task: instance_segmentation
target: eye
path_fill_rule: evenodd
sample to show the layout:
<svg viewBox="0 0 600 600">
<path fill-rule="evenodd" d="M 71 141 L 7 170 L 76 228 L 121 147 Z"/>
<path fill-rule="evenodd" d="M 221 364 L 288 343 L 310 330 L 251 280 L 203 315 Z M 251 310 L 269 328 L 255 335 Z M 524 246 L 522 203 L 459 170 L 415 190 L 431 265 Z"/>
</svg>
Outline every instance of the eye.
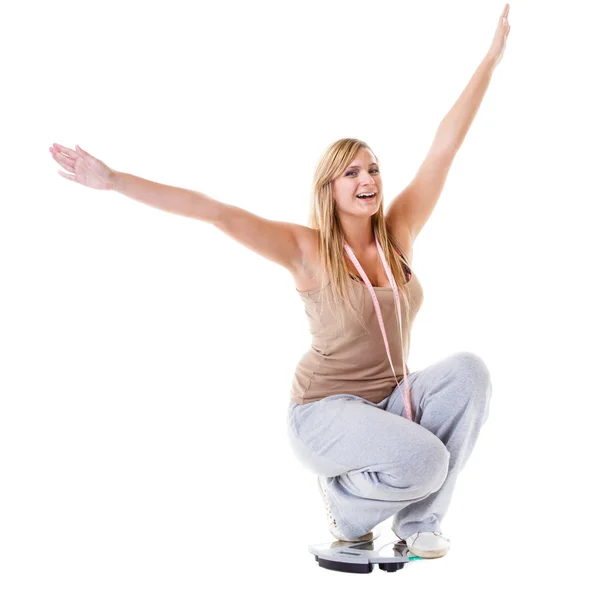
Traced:
<svg viewBox="0 0 600 600">
<path fill-rule="evenodd" d="M 346 176 L 351 175 L 357 173 L 357 171 L 351 171 L 346 174 Z M 378 169 L 373 169 L 370 172 L 380 173 Z"/>
</svg>

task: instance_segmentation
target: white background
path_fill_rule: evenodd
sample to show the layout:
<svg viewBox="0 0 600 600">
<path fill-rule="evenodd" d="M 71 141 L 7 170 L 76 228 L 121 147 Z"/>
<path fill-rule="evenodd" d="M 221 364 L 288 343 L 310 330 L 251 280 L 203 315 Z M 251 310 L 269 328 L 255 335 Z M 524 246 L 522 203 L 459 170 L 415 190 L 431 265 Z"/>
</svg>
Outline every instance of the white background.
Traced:
<svg viewBox="0 0 600 600">
<path fill-rule="evenodd" d="M 296 598 L 333 593 L 350 598 L 385 592 L 412 597 L 476 598 L 514 593 L 558 598 L 592 583 L 592 557 L 597 539 L 598 475 L 598 254 L 598 23 L 592 2 L 515 1 L 511 4 L 509 41 L 479 111 L 453 165 L 437 207 L 414 245 L 413 268 L 424 287 L 424 303 L 415 321 L 409 365 L 413 372 L 462 349 L 477 353 L 490 368 L 493 386 L 490 417 L 459 480 L 443 528 L 453 546 L 442 560 L 416 562 L 392 576 L 377 569 L 368 579 L 319 569 L 306 546 L 331 540 L 315 476 L 297 462 L 286 439 L 285 422 L 293 369 L 311 343 L 304 311 L 290 274 L 204 222 L 158 210 L 116 192 L 99 192 L 61 178 L 48 149 L 52 143 L 81 147 L 116 170 L 206 194 L 271 219 L 307 224 L 311 178 L 325 146 L 344 136 L 366 140 L 380 160 L 386 202 L 408 185 L 426 154 L 439 123 L 458 98 L 490 46 L 504 3 L 473 1 L 320 2 L 51 2 L 12 6 L 5 15 L 2 40 L 5 90 L 2 113 L 4 182 L 1 208 L 2 292 L 0 454 L 0 595 L 3 599 L 198 598 L 212 588 L 215 597 L 254 592 Z M 391 518 L 381 528 L 390 537 Z"/>
</svg>

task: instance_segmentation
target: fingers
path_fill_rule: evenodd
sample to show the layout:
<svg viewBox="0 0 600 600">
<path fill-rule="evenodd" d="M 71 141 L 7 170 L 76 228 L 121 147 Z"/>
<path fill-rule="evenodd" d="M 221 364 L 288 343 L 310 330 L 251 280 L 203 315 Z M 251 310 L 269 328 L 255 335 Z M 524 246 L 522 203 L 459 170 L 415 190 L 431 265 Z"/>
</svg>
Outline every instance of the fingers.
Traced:
<svg viewBox="0 0 600 600">
<path fill-rule="evenodd" d="M 498 29 L 502 28 L 503 27 L 511 27 L 508 23 L 508 15 L 509 5 L 507 4 L 503 12 L 503 13 L 499 19 Z"/>
<path fill-rule="evenodd" d="M 74 175 L 72 175 L 59 171 L 58 170 L 59 175 L 60 175 L 66 179 L 70 180 L 71 181 L 76 181 L 76 179 Z"/>
<path fill-rule="evenodd" d="M 72 158 L 76 158 L 77 155 L 71 149 L 56 143 L 53 144 L 53 150 L 57 150 L 66 155 Z"/>
<path fill-rule="evenodd" d="M 74 171 L 75 168 L 76 156 L 72 159 L 68 157 L 67 153 L 60 153 L 55 149 L 51 149 L 54 160 L 64 168 L 70 171 Z"/>
<path fill-rule="evenodd" d="M 64 154 L 72 159 L 75 159 L 81 156 L 88 156 L 90 155 L 77 145 L 75 145 L 75 152 L 69 148 L 53 142 L 53 146 L 49 149 L 54 152 L 58 151 Z"/>
</svg>

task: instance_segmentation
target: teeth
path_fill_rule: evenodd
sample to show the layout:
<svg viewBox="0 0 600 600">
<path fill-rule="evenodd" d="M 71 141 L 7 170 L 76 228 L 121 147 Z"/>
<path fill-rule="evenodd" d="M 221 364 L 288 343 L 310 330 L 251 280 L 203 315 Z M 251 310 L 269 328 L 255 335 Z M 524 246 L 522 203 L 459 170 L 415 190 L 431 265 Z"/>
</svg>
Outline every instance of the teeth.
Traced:
<svg viewBox="0 0 600 600">
<path fill-rule="evenodd" d="M 358 197 L 361 198 L 372 197 L 376 194 L 372 193 L 369 193 L 371 194 L 359 194 Z"/>
</svg>

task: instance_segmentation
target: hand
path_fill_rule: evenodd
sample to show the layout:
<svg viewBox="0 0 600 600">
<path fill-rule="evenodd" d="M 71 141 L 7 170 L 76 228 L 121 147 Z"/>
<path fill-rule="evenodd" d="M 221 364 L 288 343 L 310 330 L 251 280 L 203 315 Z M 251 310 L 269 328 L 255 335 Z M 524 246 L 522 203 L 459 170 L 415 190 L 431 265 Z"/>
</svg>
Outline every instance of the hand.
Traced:
<svg viewBox="0 0 600 600">
<path fill-rule="evenodd" d="M 510 30 L 510 26 L 508 22 L 508 17 L 510 5 L 506 4 L 500 18 L 492 44 L 488 52 L 488 56 L 493 62 L 494 67 L 499 63 L 503 55 L 508 34 Z"/>
<path fill-rule="evenodd" d="M 105 190 L 113 190 L 116 172 L 111 169 L 101 161 L 84 151 L 77 144 L 75 151 L 58 144 L 53 144 L 50 151 L 54 159 L 64 168 L 72 174 L 69 174 L 58 171 L 59 174 L 65 178 L 94 189 Z"/>
</svg>

